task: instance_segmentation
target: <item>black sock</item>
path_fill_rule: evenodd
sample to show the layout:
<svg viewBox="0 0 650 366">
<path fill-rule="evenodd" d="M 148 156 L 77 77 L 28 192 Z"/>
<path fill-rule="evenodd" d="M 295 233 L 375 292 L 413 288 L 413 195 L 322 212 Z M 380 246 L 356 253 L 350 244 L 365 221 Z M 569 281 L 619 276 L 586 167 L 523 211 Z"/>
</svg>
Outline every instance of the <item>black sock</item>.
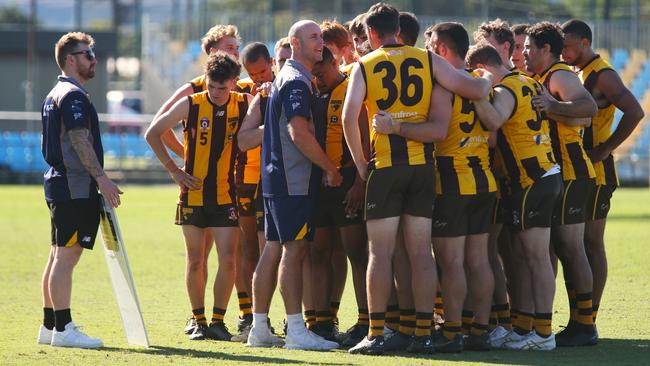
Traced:
<svg viewBox="0 0 650 366">
<path fill-rule="evenodd" d="M 44 316 L 43 324 L 46 329 L 51 330 L 54 328 L 55 324 L 55 316 L 54 309 L 52 308 L 43 308 Z"/>
<path fill-rule="evenodd" d="M 70 309 L 64 309 L 62 310 L 58 310 L 54 311 L 54 313 L 56 329 L 59 333 L 65 331 L 65 326 L 72 321 Z"/>
</svg>

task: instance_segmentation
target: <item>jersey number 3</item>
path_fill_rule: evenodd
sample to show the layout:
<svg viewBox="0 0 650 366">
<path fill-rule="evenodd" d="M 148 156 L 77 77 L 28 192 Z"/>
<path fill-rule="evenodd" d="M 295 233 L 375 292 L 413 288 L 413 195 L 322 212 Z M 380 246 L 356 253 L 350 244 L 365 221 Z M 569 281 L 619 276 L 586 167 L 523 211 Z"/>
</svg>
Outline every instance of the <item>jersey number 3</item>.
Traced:
<svg viewBox="0 0 650 366">
<path fill-rule="evenodd" d="M 385 74 L 381 81 L 383 88 L 387 90 L 388 96 L 384 99 L 377 100 L 377 105 L 381 110 L 385 110 L 391 107 L 399 97 L 400 102 L 405 106 L 414 106 L 422 99 L 423 93 L 423 81 L 421 76 L 409 74 L 410 68 L 423 69 L 423 65 L 420 60 L 413 58 L 407 58 L 400 64 L 400 71 L 401 89 L 400 91 L 395 83 L 397 71 L 394 63 L 387 61 L 382 61 L 376 64 L 372 73 L 379 74 L 385 70 Z M 408 91 L 412 84 L 414 90 L 413 95 L 409 95 Z"/>
</svg>

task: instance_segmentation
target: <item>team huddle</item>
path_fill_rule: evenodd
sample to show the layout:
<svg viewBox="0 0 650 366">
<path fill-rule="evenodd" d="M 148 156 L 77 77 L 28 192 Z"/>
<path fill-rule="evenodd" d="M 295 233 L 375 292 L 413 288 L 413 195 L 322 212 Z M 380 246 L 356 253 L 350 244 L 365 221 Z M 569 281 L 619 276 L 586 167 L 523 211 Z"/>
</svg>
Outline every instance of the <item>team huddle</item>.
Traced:
<svg viewBox="0 0 650 366">
<path fill-rule="evenodd" d="M 585 346 L 598 344 L 596 319 L 608 272 L 603 237 L 611 197 L 619 182 L 611 152 L 629 136 L 644 114 L 613 68 L 591 48 L 592 34 L 588 24 L 575 19 L 559 25 L 548 22 L 510 26 L 500 19 L 483 23 L 473 34 L 473 43 L 462 23 L 442 22 L 425 30 L 425 49 L 415 47 L 421 29 L 415 16 L 380 2 L 348 23 L 298 21 L 275 46 L 273 57 L 262 42 L 247 44 L 239 56 L 239 35 L 235 25 L 214 25 L 201 41 L 207 57 L 204 74 L 181 86 L 159 111 L 144 136 L 180 188 L 175 221 L 182 228 L 186 249 L 186 285 L 192 313 L 184 330 L 191 340 L 210 339 L 243 342 L 252 347 L 323 350 L 345 347 L 351 353 L 378 355 L 397 351 L 424 354 L 503 349 L 551 350 L 558 346 Z M 570 308 L 570 321 L 558 335 L 551 332 L 558 259 L 562 265 Z M 359 319 L 347 332 L 339 332 L 338 313 L 350 261 Z M 213 290 L 214 304 L 209 322 L 206 316 L 207 259 L 214 243 L 219 259 Z M 277 284 L 286 310 L 283 338 L 271 325 L 268 313 Z M 232 334 L 223 322 L 233 285 L 239 298 L 237 332 Z M 172 129 L 182 123 L 183 141 L 178 140 Z M 612 132 L 615 108 L 624 114 Z M 167 149 L 185 161 L 180 169 Z M 249 77 L 239 79 L 243 66 Z"/>
</svg>

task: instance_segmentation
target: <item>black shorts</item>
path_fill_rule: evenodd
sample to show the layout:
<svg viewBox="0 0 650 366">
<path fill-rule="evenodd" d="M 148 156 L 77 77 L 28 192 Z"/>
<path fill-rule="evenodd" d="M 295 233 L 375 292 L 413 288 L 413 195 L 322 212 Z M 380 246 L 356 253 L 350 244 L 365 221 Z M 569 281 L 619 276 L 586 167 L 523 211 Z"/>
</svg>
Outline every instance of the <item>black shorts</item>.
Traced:
<svg viewBox="0 0 650 366">
<path fill-rule="evenodd" d="M 239 184 L 236 188 L 237 200 L 237 204 L 238 214 L 240 217 L 249 216 L 255 216 L 255 204 L 254 202 L 257 189 L 257 184 Z"/>
<path fill-rule="evenodd" d="M 616 187 L 615 186 L 597 185 L 588 198 L 587 203 L 587 220 L 592 221 L 603 219 L 606 219 L 611 206 L 611 198 Z"/>
<path fill-rule="evenodd" d="M 256 221 L 256 228 L 258 232 L 264 232 L 264 202 L 263 197 L 262 186 L 261 182 L 258 183 L 254 201 Z"/>
<path fill-rule="evenodd" d="M 264 203 L 265 237 L 267 241 L 278 241 L 283 244 L 289 242 L 302 240 L 313 241 L 315 208 L 318 196 L 285 196 L 281 197 L 264 197 Z"/>
<path fill-rule="evenodd" d="M 562 195 L 562 180 L 561 173 L 557 173 L 546 177 L 541 178 L 530 186 L 523 190 L 513 190 L 507 199 L 507 203 L 510 219 L 505 223 L 511 226 L 516 231 L 524 230 L 535 227 L 551 228 L 554 207 L 556 203 Z"/>
<path fill-rule="evenodd" d="M 475 195 L 459 195 L 443 194 L 437 195 L 435 199 L 432 223 L 432 237 L 455 237 L 488 233 L 492 217 L 493 208 L 495 204 L 496 195 L 493 191 L 492 193 L 482 193 Z"/>
<path fill-rule="evenodd" d="M 51 244 L 60 247 L 70 247 L 77 243 L 82 247 L 86 249 L 93 249 L 94 244 L 99 226 L 101 198 L 98 194 L 97 196 L 85 199 L 73 199 L 68 201 L 58 202 L 48 202 L 47 204 L 50 211 L 51 223 Z"/>
<path fill-rule="evenodd" d="M 402 165 L 372 170 L 367 181 L 364 216 L 366 220 L 394 217 L 398 217 L 405 214 L 421 217 L 431 218 L 433 213 L 433 204 L 435 196 L 434 182 L 435 176 L 435 167 L 429 164 L 412 166 Z"/>
<path fill-rule="evenodd" d="M 558 201 L 555 208 L 553 216 L 553 226 L 558 226 L 572 224 L 584 223 L 589 216 L 588 211 L 588 198 L 592 195 L 595 188 L 595 179 L 580 179 L 578 180 L 564 181 L 564 187 L 562 196 Z"/>
<path fill-rule="evenodd" d="M 195 206 L 187 206 L 183 204 L 178 204 L 177 206 L 175 224 L 178 225 L 192 225 L 200 228 L 217 227 L 231 227 L 238 226 L 238 217 L 235 205 L 217 205 Z"/>
<path fill-rule="evenodd" d="M 355 167 L 345 168 L 340 171 L 343 178 L 342 184 L 338 187 L 327 187 L 321 189 L 319 200 L 316 213 L 315 224 L 316 228 L 325 227 L 340 227 L 358 224 L 362 223 L 361 215 L 359 211 L 354 217 L 349 217 L 345 211 L 345 203 L 343 202 L 349 189 L 353 186 L 357 173 L 356 168 Z"/>
</svg>

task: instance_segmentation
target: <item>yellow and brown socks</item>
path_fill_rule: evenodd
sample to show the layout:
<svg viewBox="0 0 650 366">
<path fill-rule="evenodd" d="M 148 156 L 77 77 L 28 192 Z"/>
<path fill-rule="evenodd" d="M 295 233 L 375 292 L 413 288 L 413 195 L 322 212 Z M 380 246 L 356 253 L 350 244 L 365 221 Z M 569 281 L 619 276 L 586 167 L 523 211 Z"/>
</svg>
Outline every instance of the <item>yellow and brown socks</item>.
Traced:
<svg viewBox="0 0 650 366">
<path fill-rule="evenodd" d="M 476 322 L 473 322 L 471 326 L 470 335 L 475 336 L 481 336 L 484 334 L 488 331 L 488 325 L 486 324 L 480 324 Z"/>
<path fill-rule="evenodd" d="M 362 308 L 358 308 L 358 319 L 357 324 L 360 325 L 365 326 L 369 326 L 369 316 L 368 309 Z"/>
<path fill-rule="evenodd" d="M 587 328 L 591 328 L 594 323 L 594 315 L 592 299 L 592 292 L 586 293 L 580 293 L 576 294 L 576 298 L 577 314 L 576 319 L 577 323 Z"/>
<path fill-rule="evenodd" d="M 307 325 L 307 328 L 310 329 L 316 324 L 316 319 L 317 319 L 315 310 L 305 310 L 304 313 L 304 318 Z"/>
<path fill-rule="evenodd" d="M 444 318 L 444 312 L 442 294 L 439 290 L 436 294 L 434 306 L 434 310 L 435 314 L 436 314 L 442 318 Z"/>
<path fill-rule="evenodd" d="M 399 327 L 399 321 L 400 313 L 398 305 L 388 305 L 387 310 L 385 314 L 385 326 L 390 329 L 394 331 L 398 331 Z M 370 318 L 372 319 L 372 315 Z"/>
<path fill-rule="evenodd" d="M 369 313 L 370 323 L 370 337 L 374 339 L 376 337 L 384 335 L 385 317 L 386 319 L 385 313 L 381 312 L 376 313 Z"/>
<path fill-rule="evenodd" d="M 524 335 L 530 333 L 533 328 L 533 323 L 536 316 L 532 314 L 521 311 L 518 313 L 516 318 L 513 322 L 513 328 L 516 333 L 520 335 Z"/>
<path fill-rule="evenodd" d="M 218 307 L 213 307 L 213 312 L 210 324 L 214 324 L 223 323 L 226 310 L 227 309 L 216 308 Z"/>
<path fill-rule="evenodd" d="M 470 333 L 474 317 L 474 312 L 470 310 L 464 309 L 462 311 L 462 331 L 463 335 L 469 335 Z"/>
<path fill-rule="evenodd" d="M 400 321 L 399 322 L 399 332 L 410 336 L 414 335 L 416 328 L 416 314 L 415 309 L 401 309 L 399 317 Z"/>
<path fill-rule="evenodd" d="M 414 334 L 416 337 L 429 336 L 431 335 L 431 328 L 433 313 L 423 312 L 417 312 L 415 316 L 415 330 Z"/>
<path fill-rule="evenodd" d="M 192 310 L 193 316 L 195 320 L 198 325 L 202 325 L 207 327 L 207 321 L 205 315 L 205 308 L 197 308 L 199 309 L 194 309 Z"/>
<path fill-rule="evenodd" d="M 461 324 L 463 324 L 459 321 L 454 322 L 452 321 L 445 321 L 443 325 L 442 332 L 443 336 L 448 340 L 453 340 L 456 336 L 457 335 L 461 333 Z"/>
<path fill-rule="evenodd" d="M 550 336 L 552 332 L 551 326 L 552 324 L 552 313 L 536 313 L 534 322 L 535 324 L 535 331 L 540 337 L 546 338 Z"/>
<path fill-rule="evenodd" d="M 246 292 L 237 292 L 239 307 L 239 318 L 242 319 L 249 317 L 252 319 L 252 299 L 250 295 Z"/>
<path fill-rule="evenodd" d="M 498 326 L 501 326 L 507 330 L 512 330 L 511 311 L 508 303 L 503 304 L 495 304 L 492 308 L 496 313 Z"/>
</svg>

